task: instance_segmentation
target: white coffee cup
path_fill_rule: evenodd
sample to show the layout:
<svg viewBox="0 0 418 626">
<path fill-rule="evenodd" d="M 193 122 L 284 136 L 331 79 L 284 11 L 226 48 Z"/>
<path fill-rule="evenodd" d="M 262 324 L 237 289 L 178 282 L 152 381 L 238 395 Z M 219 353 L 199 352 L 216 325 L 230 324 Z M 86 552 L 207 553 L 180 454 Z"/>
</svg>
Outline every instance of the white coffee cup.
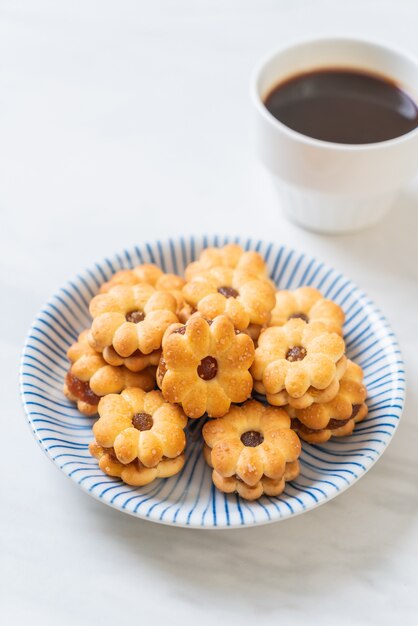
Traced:
<svg viewBox="0 0 418 626">
<path fill-rule="evenodd" d="M 311 138 L 291 129 L 276 119 L 265 107 L 264 100 L 275 86 L 296 74 L 328 67 L 358 69 L 381 75 L 393 80 L 416 102 L 418 102 L 418 63 L 410 56 L 380 44 L 351 38 L 322 38 L 303 42 L 279 50 L 267 57 L 256 70 L 252 83 L 252 98 L 254 106 L 254 139 L 257 152 L 271 173 L 279 194 L 281 204 L 288 217 L 303 227 L 326 233 L 339 233 L 355 231 L 375 223 L 391 208 L 398 193 L 418 171 L 418 128 L 397 138 L 370 144 L 339 144 Z"/>
</svg>

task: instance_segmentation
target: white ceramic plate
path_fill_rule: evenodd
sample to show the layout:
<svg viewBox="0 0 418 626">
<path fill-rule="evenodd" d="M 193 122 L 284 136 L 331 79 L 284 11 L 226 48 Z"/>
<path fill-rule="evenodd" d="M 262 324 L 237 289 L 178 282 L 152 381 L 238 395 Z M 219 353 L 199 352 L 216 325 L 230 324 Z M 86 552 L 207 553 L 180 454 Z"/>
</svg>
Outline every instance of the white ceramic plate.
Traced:
<svg viewBox="0 0 418 626">
<path fill-rule="evenodd" d="M 258 250 L 266 259 L 273 279 L 280 288 L 295 288 L 302 285 L 312 285 L 341 305 L 346 313 L 345 335 L 348 355 L 363 367 L 368 391 L 369 417 L 358 425 L 351 436 L 315 446 L 303 443 L 300 477 L 288 484 L 281 497 L 264 497 L 254 502 L 247 502 L 234 495 L 224 495 L 213 488 L 209 469 L 202 458 L 200 437 L 190 440 L 187 449 L 187 461 L 181 473 L 169 479 L 157 481 L 143 488 L 129 487 L 117 479 L 104 475 L 88 452 L 88 444 L 92 437 L 92 418 L 82 416 L 62 394 L 63 381 L 68 367 L 66 351 L 82 329 L 90 325 L 88 303 L 99 287 L 115 271 L 145 262 L 156 262 L 164 271 L 181 273 L 187 263 L 195 259 L 203 247 L 228 243 L 228 238 L 204 237 L 173 240 L 142 245 L 104 260 L 77 276 L 59 291 L 41 310 L 30 329 L 23 351 L 20 374 L 22 399 L 26 414 L 36 439 L 53 462 L 75 483 L 90 495 L 115 508 L 138 517 L 166 524 L 206 529 L 251 526 L 276 521 L 305 512 L 331 499 L 349 487 L 366 473 L 384 451 L 394 433 L 402 413 L 405 391 L 404 365 L 396 339 L 387 322 L 373 303 L 347 278 L 319 261 L 277 244 L 234 239 L 246 248 Z"/>
</svg>

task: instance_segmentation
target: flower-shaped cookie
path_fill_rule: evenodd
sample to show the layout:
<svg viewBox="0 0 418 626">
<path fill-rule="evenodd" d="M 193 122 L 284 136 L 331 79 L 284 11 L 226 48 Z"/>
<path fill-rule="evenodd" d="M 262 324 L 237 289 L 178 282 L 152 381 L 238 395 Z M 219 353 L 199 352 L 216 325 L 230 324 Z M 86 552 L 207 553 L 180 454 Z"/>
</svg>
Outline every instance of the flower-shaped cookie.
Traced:
<svg viewBox="0 0 418 626">
<path fill-rule="evenodd" d="M 100 469 L 109 476 L 121 478 L 125 483 L 134 486 L 143 486 L 150 483 L 157 478 L 166 478 L 177 474 L 183 468 L 185 461 L 185 455 L 181 454 L 173 459 L 167 458 L 163 459 L 157 466 L 151 468 L 145 467 L 138 459 L 127 464 L 123 464 L 118 461 L 113 448 L 104 448 L 94 441 L 89 444 L 89 450 L 92 456 L 98 459 Z"/>
<path fill-rule="evenodd" d="M 176 314 L 177 303 L 173 295 L 168 292 L 158 291 L 148 284 L 143 283 L 132 286 L 116 286 L 106 293 L 95 296 L 90 303 L 90 312 L 93 318 L 89 339 L 91 345 L 98 351 L 103 351 L 111 346 L 119 356 L 124 358 L 132 356 L 137 350 L 143 355 L 148 355 L 161 348 L 161 343 L 164 332 L 169 325 L 178 321 Z M 108 354 L 104 351 L 104 359 L 108 358 Z"/>
<path fill-rule="evenodd" d="M 344 356 L 345 346 L 343 339 L 335 333 L 327 333 L 319 323 L 311 326 L 300 319 L 291 319 L 284 326 L 267 328 L 260 335 L 253 365 L 251 371 L 255 381 L 262 384 L 256 386 L 257 391 L 265 393 L 269 402 L 279 406 L 290 403 L 292 399 L 299 400 L 302 407 L 309 406 L 315 400 L 315 391 L 325 391 L 336 382 L 335 395 L 338 391 L 338 382 L 345 370 L 346 360 Z"/>
<path fill-rule="evenodd" d="M 275 303 L 275 293 L 272 284 L 264 278 L 260 278 L 243 270 L 236 270 L 226 267 L 215 267 L 194 277 L 191 281 L 184 286 L 183 293 L 185 300 L 207 319 L 213 319 L 219 315 L 225 314 L 230 318 L 238 330 L 246 330 L 250 324 L 261 326 L 268 322 Z"/>
<path fill-rule="evenodd" d="M 166 274 L 154 264 L 142 264 L 128 270 L 121 270 L 117 272 L 105 283 L 100 287 L 100 293 L 106 293 L 114 287 L 119 285 L 132 286 L 137 284 L 144 283 L 151 285 L 158 291 L 168 291 L 176 298 L 178 311 L 181 311 L 185 305 L 184 299 L 182 295 L 182 289 L 186 281 L 179 276 L 170 273 Z"/>
<path fill-rule="evenodd" d="M 351 434 L 357 422 L 361 421 L 367 416 L 368 410 L 366 403 L 367 391 L 363 383 L 363 369 L 352 361 L 348 361 L 346 371 L 340 382 L 339 392 L 334 399 L 329 402 L 321 404 L 314 404 L 307 408 L 298 410 L 287 407 L 288 412 L 292 419 L 292 426 L 301 438 L 311 443 L 322 443 L 328 441 L 331 436 L 345 436 Z"/>
<path fill-rule="evenodd" d="M 84 330 L 80 335 L 77 342 L 70 347 L 67 354 L 72 364 L 65 380 L 64 393 L 70 400 L 77 403 L 78 410 L 85 415 L 93 415 L 97 413 L 97 407 L 100 397 L 112 393 L 118 393 L 127 387 L 134 386 L 149 391 L 155 388 L 155 368 L 148 368 L 138 373 L 133 373 L 123 366 L 117 367 L 110 365 L 103 359 L 102 355 L 94 350 L 89 344 L 88 340 L 89 330 Z"/>
<path fill-rule="evenodd" d="M 328 332 L 335 332 L 342 335 L 342 328 L 345 318 L 343 310 L 335 302 L 324 298 L 318 290 L 308 286 L 301 287 L 293 291 L 285 290 L 276 292 L 276 303 L 271 315 L 269 326 L 283 326 L 289 319 L 298 318 L 310 323 L 321 322 Z"/>
<path fill-rule="evenodd" d="M 268 495 L 277 495 L 283 491 L 286 481 L 296 477 L 299 472 L 298 458 L 301 450 L 299 439 L 290 428 L 290 419 L 284 410 L 264 405 L 252 399 L 241 406 L 233 406 L 225 417 L 207 422 L 203 428 L 203 436 L 206 444 L 205 453 L 206 460 L 213 469 L 213 480 L 216 487 L 225 492 L 237 491 L 245 499 L 256 499 L 264 493 Z"/>
<path fill-rule="evenodd" d="M 125 465 L 137 460 L 144 466 L 148 468 L 154 468 L 165 458 L 174 459 L 183 453 L 186 443 L 184 429 L 187 424 L 187 419 L 179 406 L 165 402 L 160 391 L 152 391 L 147 393 L 137 388 L 127 388 L 120 395 L 114 394 L 107 395 L 100 400 L 98 408 L 99 418 L 92 428 L 97 443 L 104 448 L 113 448 L 115 456 L 119 462 Z"/>
<path fill-rule="evenodd" d="M 254 345 L 251 339 L 245 334 L 237 332 L 228 317 L 220 316 L 211 322 L 201 317 L 193 316 L 186 325 L 176 324 L 167 329 L 163 341 L 163 359 L 157 375 L 157 380 L 162 390 L 165 399 L 171 402 L 180 403 L 188 417 L 197 418 L 207 412 L 210 417 L 220 417 L 226 414 L 232 402 L 242 402 L 248 398 L 252 390 L 253 382 L 249 369 L 254 359 Z"/>
<path fill-rule="evenodd" d="M 252 251 L 244 251 L 240 245 L 236 244 L 229 244 L 220 248 L 210 247 L 203 250 L 200 255 L 198 260 L 189 264 L 186 268 L 185 273 L 186 280 L 190 281 L 197 275 L 205 271 L 214 267 L 222 266 L 247 272 L 260 278 L 267 277 L 268 272 L 267 267 L 262 257 L 259 253 Z"/>
</svg>

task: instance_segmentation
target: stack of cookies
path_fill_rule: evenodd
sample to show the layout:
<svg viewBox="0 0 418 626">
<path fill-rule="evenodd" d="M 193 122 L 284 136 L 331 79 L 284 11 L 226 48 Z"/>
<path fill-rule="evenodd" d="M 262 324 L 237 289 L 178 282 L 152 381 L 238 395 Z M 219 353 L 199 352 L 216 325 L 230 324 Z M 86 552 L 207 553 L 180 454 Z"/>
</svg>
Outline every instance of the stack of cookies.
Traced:
<svg viewBox="0 0 418 626">
<path fill-rule="evenodd" d="M 181 470 L 185 461 L 186 440 L 185 429 L 189 421 L 203 419 L 204 458 L 212 468 L 213 482 L 218 489 L 252 500 L 264 495 L 279 495 L 287 482 L 299 474 L 300 439 L 312 443 L 323 443 L 333 436 L 346 436 L 367 414 L 366 395 L 361 368 L 347 359 L 342 334 L 344 315 L 340 307 L 311 287 L 302 287 L 293 291 L 278 291 L 268 276 L 266 264 L 259 254 L 233 244 L 220 248 L 206 248 L 196 261 L 187 266 L 184 277 L 163 273 L 156 265 L 148 264 L 117 272 L 90 302 L 91 327 L 83 331 L 68 353 L 70 364 L 63 391 L 84 415 L 100 415 L 93 427 L 95 439 L 90 445 L 90 453 L 99 460 L 99 467 L 110 476 L 117 476 L 130 485 L 142 486 L 157 478 L 172 476 Z"/>
<path fill-rule="evenodd" d="M 367 416 L 366 395 L 361 367 L 346 358 L 343 334 L 344 313 L 341 308 L 331 300 L 323 298 L 319 291 L 311 287 L 301 287 L 294 291 L 282 290 L 276 294 L 276 302 L 269 324 L 260 335 L 251 372 L 254 378 L 254 389 L 271 405 L 284 407 L 292 420 L 292 427 L 302 439 L 312 443 L 323 443 L 333 436 L 346 436 L 353 431 L 355 423 Z"/>
</svg>

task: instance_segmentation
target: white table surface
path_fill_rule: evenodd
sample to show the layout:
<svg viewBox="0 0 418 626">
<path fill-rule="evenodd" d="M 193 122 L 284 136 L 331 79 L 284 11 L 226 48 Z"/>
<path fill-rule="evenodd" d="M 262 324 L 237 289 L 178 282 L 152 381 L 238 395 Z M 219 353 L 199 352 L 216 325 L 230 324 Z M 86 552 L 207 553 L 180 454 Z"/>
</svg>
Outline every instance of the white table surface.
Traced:
<svg viewBox="0 0 418 626">
<path fill-rule="evenodd" d="M 147 2 L 4 0 L 0 3 L 0 172 L 1 336 L 2 424 L 0 541 L 1 545 L 0 617 L 6 625 L 163 624 L 286 624 L 413 624 L 418 610 L 417 390 L 413 383 L 418 379 L 418 226 L 418 184 L 406 191 L 389 217 L 376 228 L 353 236 L 323 237 L 299 230 L 282 217 L 269 179 L 252 152 L 248 134 L 249 105 L 248 86 L 252 66 L 271 48 L 307 35 L 353 34 L 385 40 L 418 54 L 418 2 L 397 0 L 336 2 L 321 0 L 155 0 Z M 205 232 L 249 235 L 281 241 L 319 257 L 351 276 L 379 304 L 390 320 L 404 350 L 409 382 L 407 408 L 393 443 L 375 467 L 353 488 L 319 509 L 280 524 L 236 531 L 192 531 L 155 525 L 119 513 L 86 496 L 53 467 L 37 446 L 23 419 L 17 387 L 18 361 L 26 330 L 40 306 L 68 278 L 97 259 L 135 243 L 174 235 Z"/>
</svg>

